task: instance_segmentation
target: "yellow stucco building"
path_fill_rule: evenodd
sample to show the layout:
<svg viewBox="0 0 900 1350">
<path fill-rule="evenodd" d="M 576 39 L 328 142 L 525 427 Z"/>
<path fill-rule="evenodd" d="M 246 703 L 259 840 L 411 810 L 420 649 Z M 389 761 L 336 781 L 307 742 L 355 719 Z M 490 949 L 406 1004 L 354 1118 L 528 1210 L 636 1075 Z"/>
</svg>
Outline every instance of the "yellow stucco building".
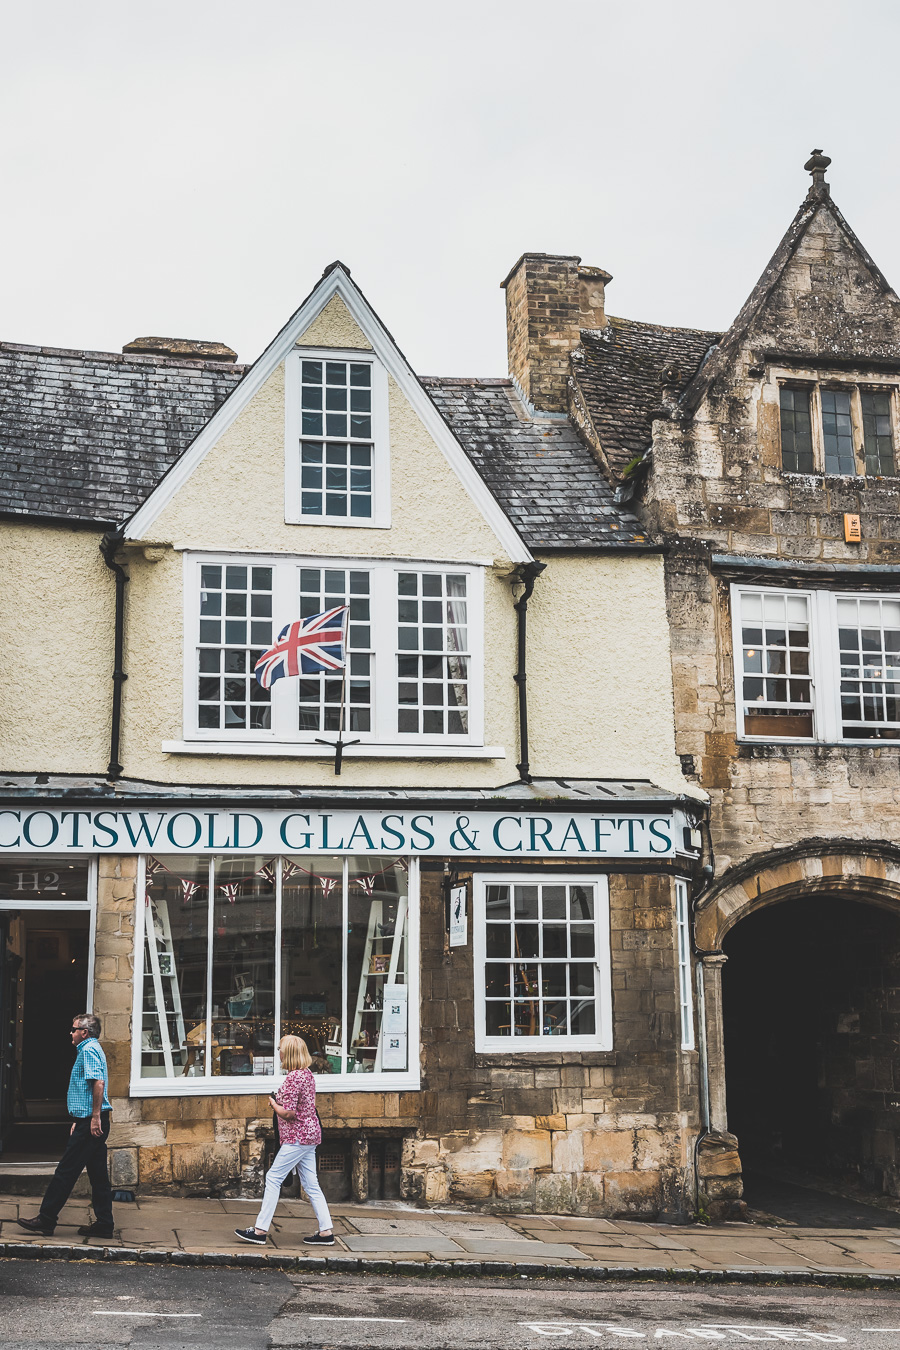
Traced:
<svg viewBox="0 0 900 1350">
<path fill-rule="evenodd" d="M 559 364 L 534 323 L 535 290 L 524 258 L 506 286 L 514 380 L 419 380 L 343 265 L 335 263 L 257 361 L 244 368 L 220 345 L 140 339 L 119 355 L 0 346 L 0 372 L 17 411 L 5 434 L 0 605 L 7 658 L 0 679 L 0 914 L 3 1018 L 15 1051 L 0 1083 L 1 1175 L 50 1157 L 68 1062 L 39 1056 L 63 1019 L 87 1005 L 100 1015 L 111 1071 L 113 1180 L 118 1187 L 254 1193 L 264 1168 L 280 1034 L 302 1033 L 313 1051 L 324 1136 L 319 1162 L 328 1193 L 559 1212 L 683 1212 L 689 1203 L 699 1106 L 685 883 L 697 861 L 703 796 L 684 780 L 675 751 L 671 669 L 661 551 L 612 493 L 564 409 L 554 406 Z M 569 300 L 589 327 L 602 315 L 603 273 L 575 267 Z M 277 649 L 274 681 L 254 676 L 263 653 Z"/>
</svg>

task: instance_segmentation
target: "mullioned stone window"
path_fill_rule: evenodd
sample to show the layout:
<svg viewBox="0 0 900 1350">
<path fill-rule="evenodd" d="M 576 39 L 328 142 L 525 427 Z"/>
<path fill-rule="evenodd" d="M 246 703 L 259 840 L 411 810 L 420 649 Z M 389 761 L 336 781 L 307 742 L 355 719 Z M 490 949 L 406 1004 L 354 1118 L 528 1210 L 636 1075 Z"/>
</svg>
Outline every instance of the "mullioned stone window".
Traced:
<svg viewBox="0 0 900 1350">
<path fill-rule="evenodd" d="M 782 383 L 779 391 L 782 466 L 786 472 L 832 474 L 846 476 L 892 476 L 896 473 L 897 393 L 894 389 L 851 385 L 832 386 L 815 383 Z"/>
</svg>

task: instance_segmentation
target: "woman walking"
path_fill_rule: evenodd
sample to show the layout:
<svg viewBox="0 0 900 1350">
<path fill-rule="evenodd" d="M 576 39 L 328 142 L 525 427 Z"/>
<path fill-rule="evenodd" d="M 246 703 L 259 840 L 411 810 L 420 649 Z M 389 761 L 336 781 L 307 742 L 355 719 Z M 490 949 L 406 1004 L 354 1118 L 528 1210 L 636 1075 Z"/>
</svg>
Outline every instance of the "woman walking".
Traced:
<svg viewBox="0 0 900 1350">
<path fill-rule="evenodd" d="M 296 1168 L 307 1196 L 312 1204 L 318 1225 L 318 1232 L 303 1240 L 305 1244 L 334 1245 L 332 1222 L 326 1201 L 317 1179 L 315 1150 L 321 1139 L 321 1128 L 315 1105 L 316 1088 L 314 1076 L 310 1070 L 311 1057 L 306 1044 L 300 1037 L 289 1035 L 280 1039 L 279 1050 L 281 1066 L 286 1075 L 277 1092 L 269 1101 L 278 1119 L 279 1150 L 267 1174 L 263 1202 L 254 1227 L 235 1230 L 236 1236 L 246 1242 L 265 1245 L 284 1179 Z"/>
</svg>

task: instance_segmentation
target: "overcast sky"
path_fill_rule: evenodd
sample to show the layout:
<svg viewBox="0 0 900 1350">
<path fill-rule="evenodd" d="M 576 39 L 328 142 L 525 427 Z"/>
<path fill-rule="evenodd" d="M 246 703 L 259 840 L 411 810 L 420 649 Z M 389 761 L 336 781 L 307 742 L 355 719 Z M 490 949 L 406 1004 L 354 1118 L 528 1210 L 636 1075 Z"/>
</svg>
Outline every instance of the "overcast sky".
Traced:
<svg viewBox="0 0 900 1350">
<path fill-rule="evenodd" d="M 551 0 L 456 1 L 356 0 L 124 0 L 0 0 L 0 192 L 0 339 L 116 351 L 133 337 L 151 334 L 224 340 L 248 361 L 257 355 L 334 258 L 342 258 L 420 374 L 501 375 L 507 371 L 501 280 L 523 250 L 572 253 L 613 273 L 608 311 L 643 320 L 711 328 L 728 326 L 766 262 L 809 186 L 802 165 L 814 145 L 831 155 L 833 196 L 891 281 L 900 286 L 895 68 L 900 7 L 878 0 L 730 3 Z"/>
</svg>

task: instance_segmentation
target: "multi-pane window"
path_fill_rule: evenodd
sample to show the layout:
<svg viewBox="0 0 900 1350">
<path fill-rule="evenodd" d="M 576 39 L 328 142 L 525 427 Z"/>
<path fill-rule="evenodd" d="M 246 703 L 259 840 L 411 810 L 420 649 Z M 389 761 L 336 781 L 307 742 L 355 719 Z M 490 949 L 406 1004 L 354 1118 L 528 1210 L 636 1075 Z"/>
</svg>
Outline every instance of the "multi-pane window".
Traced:
<svg viewBox="0 0 900 1350">
<path fill-rule="evenodd" d="M 398 732 L 443 735 L 463 735 L 469 731 L 468 710 L 469 651 L 466 579 L 464 574 L 421 573 L 401 571 L 397 579 L 398 647 Z"/>
<path fill-rule="evenodd" d="M 744 730 L 747 735 L 786 737 L 811 737 L 813 733 L 808 602 L 805 596 L 780 593 L 748 593 L 742 595 L 740 604 L 742 669 L 741 693 L 744 715 Z"/>
<path fill-rule="evenodd" d="M 186 572 L 191 614 L 185 689 L 188 735 L 207 740 L 261 740 L 316 745 L 321 736 L 344 730 L 376 744 L 403 746 L 414 736 L 424 743 L 452 739 L 456 745 L 475 744 L 482 731 L 482 594 L 475 569 L 427 570 L 374 559 L 357 568 L 342 558 L 332 567 L 313 559 L 241 561 L 198 558 Z M 276 679 L 269 690 L 261 688 L 253 669 L 260 658 L 290 625 L 346 604 L 347 670 L 301 670 Z"/>
<path fill-rule="evenodd" d="M 484 878 L 478 881 L 477 925 L 480 987 L 479 1036 L 487 1048 L 534 1049 L 551 1042 L 557 1046 L 573 1040 L 596 1043 L 607 1031 L 603 1001 L 607 959 L 602 930 L 606 920 L 605 902 L 597 879 Z"/>
<path fill-rule="evenodd" d="M 890 476 L 896 472 L 893 421 L 893 392 L 851 385 L 826 387 L 810 384 L 782 384 L 779 388 L 782 465 L 787 472 L 822 473 L 849 476 L 861 475 Z"/>
<path fill-rule="evenodd" d="M 301 363 L 301 463 L 300 484 L 302 516 L 362 519 L 372 518 L 373 509 L 372 366 L 367 362 L 304 359 Z"/>
<path fill-rule="evenodd" d="M 900 601 L 893 599 L 867 598 L 837 598 L 837 615 L 840 656 L 840 697 L 843 734 L 850 739 L 900 739 Z"/>
<path fill-rule="evenodd" d="M 780 409 L 782 460 L 785 470 L 804 473 L 814 473 L 814 467 L 809 389 L 784 386 L 780 390 Z"/>
<path fill-rule="evenodd" d="M 866 462 L 866 473 L 875 476 L 890 476 L 895 473 L 890 394 L 883 392 L 861 392 L 861 402 L 864 446 Z"/>
<path fill-rule="evenodd" d="M 417 1004 L 416 998 L 418 865 L 415 859 L 370 854 L 363 859 L 312 855 L 172 856 L 148 856 L 143 862 L 143 964 L 135 971 L 140 991 L 140 1023 L 134 1045 L 134 1072 L 142 1092 L 159 1079 L 159 1091 L 188 1093 L 210 1087 L 212 1079 L 229 1079 L 228 1090 L 253 1089 L 253 1080 L 278 1080 L 277 1044 L 283 1034 L 299 1035 L 306 1041 L 321 1088 L 395 1082 L 416 1066 Z"/>
<path fill-rule="evenodd" d="M 341 672 L 302 675 L 299 681 L 299 731 L 337 731 L 341 729 L 341 707 L 344 702 L 344 730 L 367 732 L 371 730 L 372 680 L 373 655 L 370 604 L 370 574 L 363 570 L 303 568 L 299 572 L 300 598 L 300 615 L 303 619 L 344 604 L 349 604 L 347 623 L 347 653 L 348 665 L 346 685 Z"/>
<path fill-rule="evenodd" d="M 199 643 L 196 652 L 198 724 L 202 730 L 218 729 L 227 731 L 267 730 L 270 726 L 270 693 L 260 687 L 253 674 L 255 662 L 272 641 L 272 568 L 267 566 L 203 564 L 200 569 Z"/>
<path fill-rule="evenodd" d="M 692 1050 L 695 1044 L 694 1035 L 693 1008 L 691 974 L 689 896 L 688 883 L 682 879 L 678 879 L 675 884 L 676 890 L 676 932 L 679 979 L 679 1001 L 681 1044 L 682 1050 Z"/>
<path fill-rule="evenodd" d="M 857 471 L 853 442 L 850 392 L 845 390 L 821 389 L 822 422 L 825 472 L 843 475 L 855 475 Z"/>
<path fill-rule="evenodd" d="M 735 587 L 733 593 L 739 734 L 752 738 L 817 740 L 821 742 L 900 740 L 900 596 L 872 594 L 856 595 L 824 590 L 797 592 Z M 810 663 L 815 652 L 815 671 Z"/>
</svg>

